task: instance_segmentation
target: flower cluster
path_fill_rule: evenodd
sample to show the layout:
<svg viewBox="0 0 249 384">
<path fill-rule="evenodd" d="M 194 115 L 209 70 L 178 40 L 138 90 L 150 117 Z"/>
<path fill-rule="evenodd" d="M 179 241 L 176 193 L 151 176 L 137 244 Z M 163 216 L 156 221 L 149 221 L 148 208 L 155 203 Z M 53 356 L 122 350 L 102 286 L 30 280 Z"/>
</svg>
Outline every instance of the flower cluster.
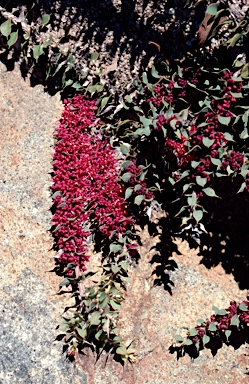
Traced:
<svg viewBox="0 0 249 384">
<path fill-rule="evenodd" d="M 156 129 L 157 131 L 161 131 L 163 126 L 165 125 L 167 121 L 165 116 L 164 114 L 160 114 L 159 116 L 158 114 L 156 125 Z"/>
<path fill-rule="evenodd" d="M 139 166 L 138 167 L 134 161 L 126 168 L 126 171 L 130 173 L 131 175 L 129 179 L 129 184 L 134 187 L 134 191 L 136 195 L 143 195 L 145 200 L 146 199 L 151 200 L 154 198 L 154 193 L 149 190 L 148 189 L 146 182 L 141 179 L 141 175 L 144 169 Z"/>
<path fill-rule="evenodd" d="M 214 307 L 216 313 L 211 316 L 210 319 L 188 332 L 188 339 L 192 341 L 192 343 L 196 344 L 202 342 L 205 335 L 208 336 L 207 340 L 210 340 L 211 337 L 219 335 L 221 338 L 222 332 L 225 332 L 226 336 L 229 337 L 233 326 L 243 326 L 249 324 L 249 304 L 248 300 L 245 300 L 241 303 L 236 303 L 235 301 L 231 301 L 229 307 L 224 310 L 220 310 Z M 186 345 L 190 344 L 187 341 Z"/>
<path fill-rule="evenodd" d="M 159 84 L 154 87 L 154 95 L 146 101 L 148 102 L 152 102 L 156 107 L 160 107 L 164 100 L 165 101 L 171 104 L 176 103 L 179 99 L 184 98 L 192 99 L 192 86 L 196 86 L 198 84 L 201 73 L 198 68 L 194 73 L 187 68 L 182 70 L 182 76 L 178 75 L 174 76 L 174 80 L 169 80 L 168 85 L 159 85 Z"/>
<path fill-rule="evenodd" d="M 85 262 L 90 258 L 87 254 L 87 241 L 92 227 L 98 230 L 105 236 L 109 236 L 114 233 L 119 234 L 126 232 L 128 228 L 134 224 L 133 217 L 129 216 L 121 188 L 118 183 L 118 178 L 120 167 L 115 152 L 107 142 L 98 135 L 91 133 L 91 129 L 96 122 L 96 118 L 94 112 L 96 108 L 95 102 L 86 100 L 81 96 L 76 96 L 71 100 L 65 100 L 64 105 L 64 111 L 55 132 L 57 142 L 55 146 L 53 167 L 54 172 L 52 189 L 53 193 L 55 212 L 52 221 L 54 228 L 55 237 L 59 251 L 59 262 L 66 267 L 69 265 L 67 273 L 73 275 L 75 266 L 79 266 L 80 270 L 86 270 Z"/>
<path fill-rule="evenodd" d="M 231 151 L 229 157 L 228 156 L 227 160 L 223 160 L 222 164 L 222 168 L 226 170 L 229 165 L 233 171 L 238 172 L 241 168 L 243 164 L 245 159 L 243 155 L 239 152 L 233 151 Z"/>
<path fill-rule="evenodd" d="M 152 102 L 155 106 L 160 107 L 160 106 L 164 99 L 168 101 L 169 102 L 174 102 L 173 95 L 172 98 L 168 94 L 166 97 L 166 91 L 164 86 L 162 86 L 158 85 L 154 87 L 154 94 L 156 95 L 147 100 L 148 104 L 150 102 Z M 166 98 L 167 96 L 167 100 Z"/>
<path fill-rule="evenodd" d="M 176 113 L 167 120 L 162 113 L 159 115 L 157 121 L 157 131 L 167 124 L 174 127 L 174 131 L 170 130 L 166 138 L 166 152 L 171 159 L 174 154 L 177 165 L 183 169 L 188 169 L 192 160 L 198 161 L 199 163 L 192 175 L 192 178 L 199 176 L 210 181 L 209 173 L 212 171 L 213 166 L 210 160 L 219 158 L 219 149 L 227 147 L 228 142 L 224 130 L 224 125 L 228 125 L 234 116 L 230 109 L 234 106 L 237 100 L 236 93 L 240 98 L 242 86 L 242 82 L 233 80 L 233 73 L 225 71 L 223 75 L 224 84 L 220 92 L 220 97 L 211 99 L 210 103 L 211 107 L 210 110 L 200 114 L 197 118 L 193 118 L 189 122 L 188 120 L 182 121 Z M 244 156 L 239 152 L 232 150 L 222 159 L 221 168 L 226 171 L 228 164 L 232 170 L 238 172 L 244 161 Z M 178 84 L 183 87 L 187 87 L 187 80 L 182 79 L 178 79 Z M 199 74 L 196 78 L 191 79 L 193 84 L 197 83 Z M 177 137 L 175 137 L 175 128 L 178 128 L 178 132 Z M 174 124 L 172 126 L 172 120 L 174 120 Z"/>
</svg>

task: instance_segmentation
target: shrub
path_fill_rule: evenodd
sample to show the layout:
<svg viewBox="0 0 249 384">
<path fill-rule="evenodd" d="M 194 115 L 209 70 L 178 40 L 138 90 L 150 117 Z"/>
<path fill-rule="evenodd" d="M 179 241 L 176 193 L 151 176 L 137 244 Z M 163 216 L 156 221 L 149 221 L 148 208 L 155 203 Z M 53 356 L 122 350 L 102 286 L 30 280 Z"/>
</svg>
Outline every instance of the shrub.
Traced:
<svg viewBox="0 0 249 384">
<path fill-rule="evenodd" d="M 187 336 L 185 339 L 179 335 L 175 337 L 177 344 L 170 348 L 177 350 L 179 356 L 183 356 L 186 352 L 192 354 L 199 354 L 199 351 L 206 347 L 213 349 L 217 348 L 217 344 L 220 347 L 223 343 L 235 345 L 234 333 L 241 333 L 246 329 L 248 332 L 249 316 L 249 304 L 247 299 L 242 302 L 237 304 L 235 301 L 231 301 L 228 308 L 220 310 L 216 307 L 213 307 L 214 313 L 209 320 L 203 321 L 202 319 L 198 320 L 199 325 L 187 331 Z M 247 337 L 242 341 L 245 342 Z"/>
<path fill-rule="evenodd" d="M 65 100 L 63 113 L 55 132 L 56 140 L 53 165 L 54 171 L 52 188 L 55 213 L 52 220 L 54 227 L 53 231 L 59 256 L 57 260 L 61 272 L 65 277 L 60 285 L 60 289 L 71 286 L 75 303 L 67 314 L 60 319 L 60 329 L 63 333 L 58 338 L 63 337 L 66 344 L 69 356 L 74 356 L 77 350 L 89 345 L 94 348 L 99 356 L 105 347 L 109 353 L 114 350 L 115 355 L 122 361 L 128 360 L 132 362 L 135 358 L 135 350 L 130 347 L 131 342 L 122 343 L 122 339 L 118 334 L 118 311 L 124 298 L 123 294 L 127 280 L 128 261 L 137 251 L 137 246 L 130 233 L 134 225 L 134 217 L 128 213 L 122 187 L 118 182 L 118 178 L 121 166 L 117 154 L 101 133 L 101 122 L 95 117 L 96 102 L 87 100 L 79 95 L 70 100 Z M 96 282 L 90 281 L 87 286 L 81 284 L 95 273 L 86 272 L 86 263 L 89 259 L 89 252 L 88 245 L 91 234 L 102 235 L 103 264 L 99 269 L 101 276 L 100 280 Z"/>
<path fill-rule="evenodd" d="M 134 129 L 128 127 L 122 131 L 122 135 L 136 152 L 141 163 L 146 161 L 150 181 L 155 190 L 166 190 L 165 203 L 172 196 L 179 211 L 174 214 L 182 218 L 182 226 L 189 222 L 193 228 L 201 221 L 206 212 L 203 197 L 218 197 L 215 191 L 216 181 L 223 177 L 235 177 L 240 180 L 241 186 L 239 192 L 248 191 L 248 160 L 247 156 L 248 120 L 247 102 L 248 98 L 248 92 L 247 79 L 243 77 L 243 69 L 212 69 L 206 65 L 200 65 L 196 59 L 191 61 L 187 59 L 180 66 L 176 66 L 176 70 L 168 68 L 161 77 L 153 67 L 152 75 L 156 80 L 149 82 L 147 74 L 143 75 L 143 81 L 139 84 L 140 100 L 139 105 L 129 105 L 136 117 L 133 121 Z M 163 195 L 156 193 L 157 198 L 162 202 Z"/>
<path fill-rule="evenodd" d="M 86 269 L 85 263 L 88 259 L 87 250 L 87 242 L 93 228 L 99 231 L 107 238 L 111 237 L 114 239 L 123 234 L 134 224 L 134 218 L 128 214 L 126 203 L 122 193 L 122 189 L 118 183 L 118 177 L 120 166 L 115 152 L 107 141 L 101 137 L 94 112 L 96 108 L 95 101 L 89 101 L 79 95 L 70 100 L 64 101 L 64 110 L 58 126 L 55 133 L 57 141 L 55 149 L 53 165 L 54 169 L 53 184 L 52 188 L 54 201 L 55 213 L 52 221 L 55 227 L 54 232 L 60 255 L 58 261 L 66 267 L 70 263 L 67 273 L 72 276 L 75 266 L 79 266 L 81 272 Z"/>
</svg>

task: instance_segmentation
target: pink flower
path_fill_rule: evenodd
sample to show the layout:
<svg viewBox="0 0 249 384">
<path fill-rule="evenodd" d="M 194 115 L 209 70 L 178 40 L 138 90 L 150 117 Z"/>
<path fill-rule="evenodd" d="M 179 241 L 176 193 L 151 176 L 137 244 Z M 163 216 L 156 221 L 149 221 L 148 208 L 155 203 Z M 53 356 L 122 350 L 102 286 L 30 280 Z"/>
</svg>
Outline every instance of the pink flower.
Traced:
<svg viewBox="0 0 249 384">
<path fill-rule="evenodd" d="M 91 129 L 96 119 L 94 112 L 96 108 L 95 101 L 86 100 L 81 96 L 76 96 L 71 100 L 65 100 L 63 113 L 55 132 L 57 141 L 53 159 L 54 172 L 52 190 L 55 195 L 54 201 L 55 213 L 52 219 L 57 246 L 61 251 L 58 261 L 67 268 L 68 275 L 73 275 L 75 266 L 79 266 L 81 271 L 86 270 L 86 263 L 89 259 L 87 242 L 93 228 L 108 237 L 116 230 L 116 236 L 127 231 L 127 229 L 134 225 L 134 218 L 128 214 L 124 197 L 118 181 L 120 167 L 115 152 L 107 142 L 97 135 L 92 135 Z"/>
</svg>

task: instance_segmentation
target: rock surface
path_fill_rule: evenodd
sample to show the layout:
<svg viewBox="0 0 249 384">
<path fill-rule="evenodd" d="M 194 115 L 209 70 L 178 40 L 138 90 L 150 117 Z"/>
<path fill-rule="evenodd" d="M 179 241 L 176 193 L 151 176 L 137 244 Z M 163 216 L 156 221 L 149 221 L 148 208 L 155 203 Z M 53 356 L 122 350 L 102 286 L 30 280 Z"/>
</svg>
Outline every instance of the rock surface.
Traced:
<svg viewBox="0 0 249 384">
<path fill-rule="evenodd" d="M 4 66 L 0 63 L 0 82 L 1 86 L 0 105 L 0 159 L 0 261 L 1 265 L 0 288 L 1 295 L 0 312 L 0 340 L 1 346 L 0 369 L 0 383 L 6 384 L 21 383 L 53 384 L 87 383 L 87 375 L 83 372 L 79 372 L 76 366 L 67 362 L 61 352 L 61 345 L 55 343 L 57 319 L 64 307 L 63 301 L 55 296 L 60 279 L 48 271 L 53 269 L 52 239 L 49 232 L 51 216 L 49 209 L 51 204 L 49 191 L 54 122 L 59 118 L 61 105 L 57 97 L 52 98 L 44 93 L 42 86 L 31 89 L 22 79 L 18 70 L 7 72 Z"/>
<path fill-rule="evenodd" d="M 202 351 L 199 358 L 193 361 L 187 356 L 177 361 L 176 355 L 171 355 L 168 350 L 176 333 L 183 333 L 181 326 L 194 327 L 196 319 L 209 317 L 213 305 L 222 308 L 227 305 L 231 299 L 242 300 L 246 297 L 246 292 L 240 290 L 232 275 L 227 275 L 220 265 L 210 270 L 200 263 L 200 258 L 197 251 L 189 249 L 187 243 L 176 240 L 179 253 L 173 253 L 172 258 L 178 267 L 169 274 L 173 283 L 171 296 L 162 286 L 155 286 L 151 275 L 156 266 L 149 263 L 153 255 L 153 251 L 148 251 L 157 239 L 151 239 L 145 229 L 143 235 L 142 257 L 138 266 L 131 271 L 131 281 L 128 287 L 126 300 L 122 309 L 120 325 L 123 336 L 134 341 L 134 345 L 139 353 L 137 364 L 123 368 L 110 358 L 105 366 L 106 356 L 102 356 L 96 364 L 94 356 L 89 352 L 84 356 L 79 356 L 75 364 L 67 362 L 62 354 L 62 343 L 53 341 L 56 335 L 57 321 L 66 304 L 66 298 L 55 296 L 60 280 L 56 275 L 48 271 L 54 268 L 52 247 L 53 240 L 49 232 L 51 216 L 50 210 L 51 204 L 49 192 L 54 123 L 60 117 L 61 105 L 58 95 L 51 97 L 44 93 L 41 85 L 31 89 L 20 76 L 18 69 L 12 72 L 7 72 L 4 66 L 0 63 L 0 147 L 1 158 L 0 175 L 0 261 L 2 269 L 0 280 L 1 300 L 0 307 L 0 341 L 1 345 L 0 368 L 0 383 L 84 384 L 167 384 L 200 384 L 247 383 L 248 349 L 245 345 L 235 351 L 232 346 L 225 346 L 213 357 L 209 350 Z"/>
</svg>

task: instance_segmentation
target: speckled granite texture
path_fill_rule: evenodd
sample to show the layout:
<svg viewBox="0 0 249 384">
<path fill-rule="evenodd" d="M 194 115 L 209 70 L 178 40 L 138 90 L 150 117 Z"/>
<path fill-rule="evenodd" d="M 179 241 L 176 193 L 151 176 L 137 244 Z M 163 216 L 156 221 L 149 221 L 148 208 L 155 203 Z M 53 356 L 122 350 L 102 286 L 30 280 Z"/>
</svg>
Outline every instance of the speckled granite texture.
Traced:
<svg viewBox="0 0 249 384">
<path fill-rule="evenodd" d="M 60 279 L 49 272 L 53 267 L 52 239 L 49 232 L 51 216 L 49 209 L 51 204 L 49 190 L 54 123 L 59 118 L 61 107 L 58 97 L 51 97 L 44 93 L 41 86 L 32 89 L 23 81 L 18 70 L 7 72 L 4 66 L 0 63 L 0 224 L 0 263 L 1 267 L 0 284 L 0 293 L 1 297 L 0 308 L 0 384 L 22 383 L 29 384 L 52 384 L 87 383 L 86 374 L 77 370 L 76 366 L 66 361 L 61 352 L 61 344 L 53 341 L 56 335 L 56 321 L 65 304 L 59 297 L 55 296 Z"/>
<path fill-rule="evenodd" d="M 54 123 L 60 117 L 61 107 L 59 96 L 51 97 L 44 93 L 41 86 L 30 88 L 19 75 L 19 71 L 7 72 L 4 66 L 0 64 L 0 246 L 0 263 L 1 267 L 0 286 L 1 297 L 0 306 L 0 384 L 22 383 L 29 384 L 175 384 L 248 384 L 247 369 L 249 365 L 248 347 L 244 345 L 235 351 L 232 347 L 224 346 L 214 358 L 208 350 L 202 351 L 200 357 L 193 361 L 187 356 L 177 361 L 176 356 L 169 354 L 168 349 L 173 340 L 174 334 L 182 332 L 181 326 L 194 326 L 197 318 L 210 316 L 212 305 L 222 308 L 227 305 L 231 299 L 244 300 L 247 291 L 240 291 L 232 275 L 227 275 L 220 265 L 209 270 L 201 264 L 197 252 L 189 249 L 187 243 L 178 242 L 179 253 L 171 255 L 178 268 L 169 275 L 172 281 L 172 296 L 161 286 L 154 286 L 151 274 L 155 267 L 149 263 L 154 253 L 148 250 L 157 241 L 144 232 L 141 253 L 142 257 L 137 268 L 131 271 L 131 281 L 128 287 L 126 300 L 122 310 L 120 322 L 122 334 L 133 341 L 139 353 L 138 362 L 135 366 L 126 365 L 124 369 L 110 358 L 105 366 L 105 355 L 95 364 L 94 356 L 89 352 L 74 364 L 67 362 L 62 354 L 62 343 L 54 341 L 57 321 L 66 304 L 66 298 L 56 295 L 60 279 L 48 270 L 53 269 L 52 239 L 49 232 L 51 216 L 50 209 L 51 203 L 49 191 Z"/>
</svg>

